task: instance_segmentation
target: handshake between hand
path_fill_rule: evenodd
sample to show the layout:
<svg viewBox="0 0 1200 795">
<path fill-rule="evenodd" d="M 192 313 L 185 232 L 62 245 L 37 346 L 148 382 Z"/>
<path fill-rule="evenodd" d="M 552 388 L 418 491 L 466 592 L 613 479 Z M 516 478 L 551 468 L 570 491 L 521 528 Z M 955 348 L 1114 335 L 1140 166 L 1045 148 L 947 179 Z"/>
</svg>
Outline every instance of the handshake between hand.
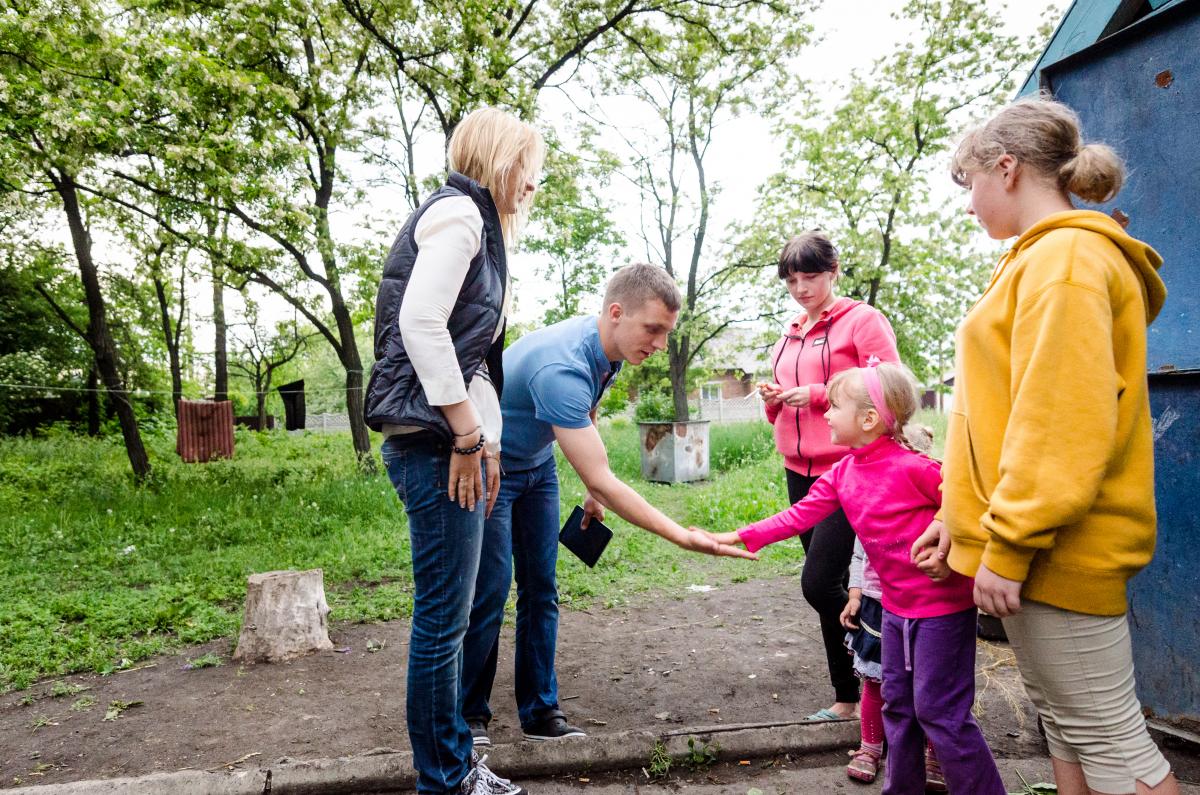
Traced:
<svg viewBox="0 0 1200 795">
<path fill-rule="evenodd" d="M 726 556 L 757 560 L 758 556 L 736 545 L 741 543 L 737 533 L 710 533 L 695 527 L 689 527 L 685 536 L 676 543 L 683 548 L 716 556 Z"/>
</svg>

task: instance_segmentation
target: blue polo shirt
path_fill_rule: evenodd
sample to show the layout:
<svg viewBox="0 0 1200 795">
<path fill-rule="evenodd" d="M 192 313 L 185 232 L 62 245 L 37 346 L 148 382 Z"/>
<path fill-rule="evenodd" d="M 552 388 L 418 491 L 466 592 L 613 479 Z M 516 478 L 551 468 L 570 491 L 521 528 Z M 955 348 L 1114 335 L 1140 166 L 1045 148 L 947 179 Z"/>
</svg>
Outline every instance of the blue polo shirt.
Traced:
<svg viewBox="0 0 1200 795">
<path fill-rule="evenodd" d="M 504 385 L 501 407 L 503 416 L 502 465 L 505 470 L 522 471 L 542 465 L 553 456 L 554 426 L 570 429 L 586 428 L 591 423 L 590 414 L 620 368 L 620 363 L 609 363 L 601 345 L 597 318 L 593 316 L 568 319 L 525 335 L 503 352 Z"/>
</svg>

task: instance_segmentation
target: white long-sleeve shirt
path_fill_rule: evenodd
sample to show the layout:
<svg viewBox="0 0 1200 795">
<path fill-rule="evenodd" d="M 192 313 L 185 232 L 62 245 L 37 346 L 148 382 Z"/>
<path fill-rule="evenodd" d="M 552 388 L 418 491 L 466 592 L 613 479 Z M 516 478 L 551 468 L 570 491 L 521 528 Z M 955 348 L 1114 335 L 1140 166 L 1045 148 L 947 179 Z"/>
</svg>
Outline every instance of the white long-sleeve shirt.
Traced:
<svg viewBox="0 0 1200 795">
<path fill-rule="evenodd" d="M 397 319 L 402 341 L 430 405 L 443 406 L 470 399 L 479 414 L 489 453 L 498 452 L 502 430 L 502 419 L 496 389 L 484 375 L 477 373 L 465 388 L 461 369 L 448 328 L 449 319 L 472 260 L 481 247 L 483 221 L 477 207 L 469 196 L 443 198 L 427 208 L 418 222 L 413 234 L 418 251 Z M 502 312 L 493 335 L 493 342 L 502 332 L 510 298 L 509 284 L 506 277 Z M 384 425 L 384 436 L 415 432 L 422 429 L 415 426 Z"/>
</svg>

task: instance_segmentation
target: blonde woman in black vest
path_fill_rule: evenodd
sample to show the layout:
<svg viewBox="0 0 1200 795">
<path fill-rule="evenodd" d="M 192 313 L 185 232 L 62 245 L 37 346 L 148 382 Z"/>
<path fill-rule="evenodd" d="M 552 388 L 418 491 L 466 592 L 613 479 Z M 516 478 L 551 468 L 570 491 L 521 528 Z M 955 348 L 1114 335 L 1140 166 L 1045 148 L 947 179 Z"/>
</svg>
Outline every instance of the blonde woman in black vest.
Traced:
<svg viewBox="0 0 1200 795">
<path fill-rule="evenodd" d="M 544 142 L 535 128 L 496 108 L 483 108 L 468 115 L 456 127 L 447 149 L 451 175 L 405 222 L 387 258 L 376 301 L 375 364 L 366 396 L 367 424 L 384 434 L 383 461 L 408 517 L 414 580 L 414 601 L 408 669 L 407 720 L 417 773 L 417 791 L 422 794 L 521 795 L 526 790 L 493 773 L 473 752 L 471 733 L 461 715 L 462 648 L 481 551 L 484 519 L 498 490 L 499 466 L 501 363 L 506 311 L 510 295 L 505 249 L 512 244 L 529 209 L 544 156 Z"/>
</svg>

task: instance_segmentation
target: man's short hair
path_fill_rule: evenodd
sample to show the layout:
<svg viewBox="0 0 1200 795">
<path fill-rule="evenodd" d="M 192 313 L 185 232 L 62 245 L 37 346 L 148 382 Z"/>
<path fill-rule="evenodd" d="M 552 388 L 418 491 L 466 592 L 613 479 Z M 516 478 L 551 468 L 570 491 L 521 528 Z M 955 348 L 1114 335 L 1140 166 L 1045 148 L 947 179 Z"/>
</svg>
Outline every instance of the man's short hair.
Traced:
<svg viewBox="0 0 1200 795">
<path fill-rule="evenodd" d="M 619 303 L 626 312 L 634 311 L 650 300 L 659 299 L 669 311 L 675 312 L 679 311 L 682 301 L 680 292 L 673 278 L 664 268 L 646 263 L 634 263 L 621 268 L 611 277 L 606 288 L 603 307 L 605 311 L 614 303 Z"/>
</svg>

